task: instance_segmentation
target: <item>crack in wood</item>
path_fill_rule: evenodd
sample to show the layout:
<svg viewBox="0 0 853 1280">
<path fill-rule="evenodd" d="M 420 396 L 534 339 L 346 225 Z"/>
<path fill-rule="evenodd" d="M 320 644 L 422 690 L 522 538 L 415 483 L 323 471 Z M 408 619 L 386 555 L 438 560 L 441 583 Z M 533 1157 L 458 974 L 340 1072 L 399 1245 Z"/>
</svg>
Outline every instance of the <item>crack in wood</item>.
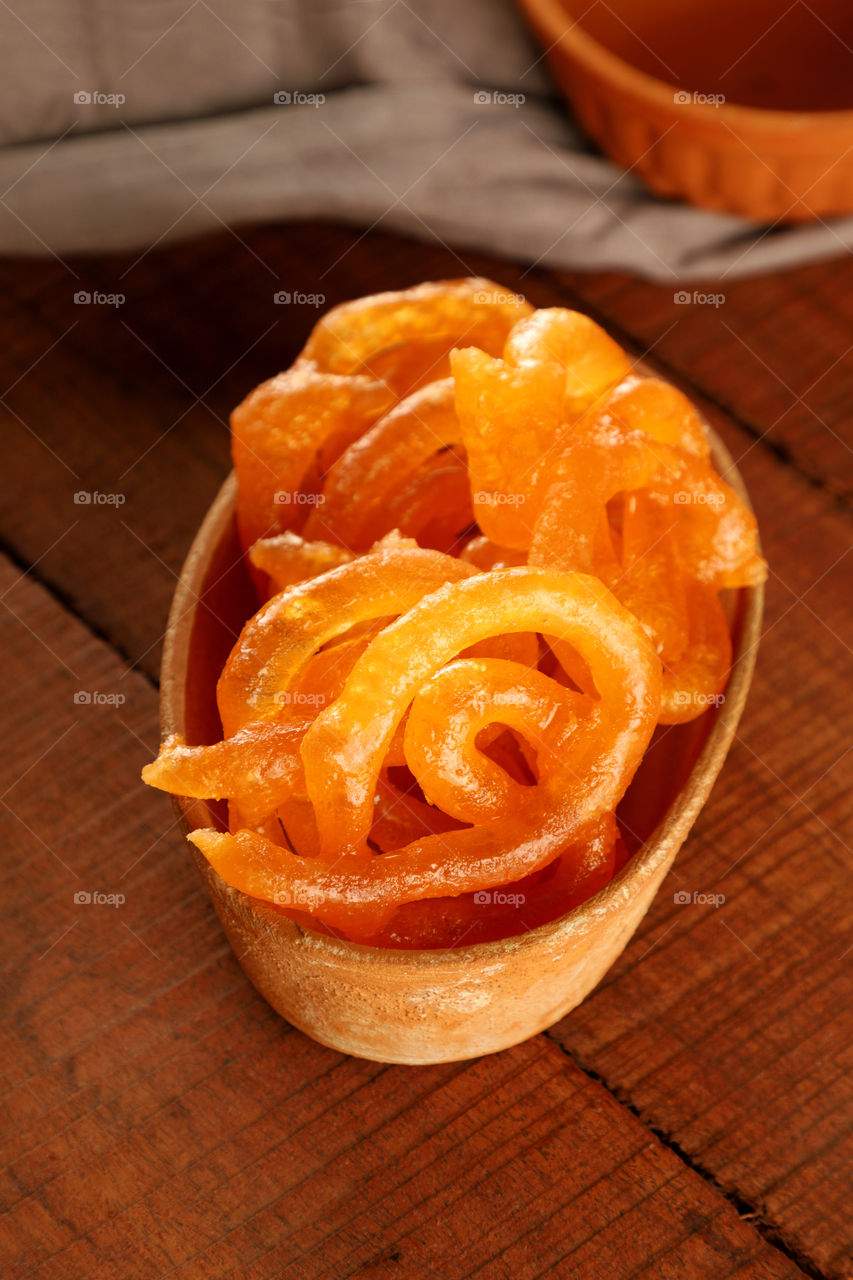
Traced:
<svg viewBox="0 0 853 1280">
<path fill-rule="evenodd" d="M 689 1154 L 670 1133 L 651 1122 L 631 1100 L 627 1090 L 613 1084 L 602 1074 L 586 1063 L 546 1029 L 542 1034 L 558 1047 L 574 1066 L 599 1085 L 621 1106 L 639 1121 L 652 1135 L 687 1167 L 728 1201 L 736 1211 L 740 1219 L 753 1227 L 758 1235 L 771 1247 L 782 1254 L 812 1280 L 833 1280 L 826 1273 L 819 1270 L 814 1264 L 785 1234 L 779 1225 L 766 1215 L 762 1209 L 750 1203 L 737 1192 L 724 1184 L 695 1157 Z"/>
</svg>

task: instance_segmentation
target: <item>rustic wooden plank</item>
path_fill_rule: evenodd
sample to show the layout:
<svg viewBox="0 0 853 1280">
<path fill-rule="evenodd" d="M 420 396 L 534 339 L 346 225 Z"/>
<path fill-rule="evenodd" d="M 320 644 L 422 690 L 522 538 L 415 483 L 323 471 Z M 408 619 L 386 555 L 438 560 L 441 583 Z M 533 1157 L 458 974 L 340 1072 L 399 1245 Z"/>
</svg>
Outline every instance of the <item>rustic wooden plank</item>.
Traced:
<svg viewBox="0 0 853 1280">
<path fill-rule="evenodd" d="M 4 764 L 4 851 L 9 861 L 1 1031 L 9 1075 L 2 1103 L 4 1123 L 1 1238 L 4 1276 L 143 1278 L 174 1276 L 440 1276 L 445 1280 L 480 1274 L 536 1278 L 551 1269 L 578 1277 L 626 1279 L 655 1262 L 659 1274 L 792 1280 L 804 1272 L 739 1217 L 737 1209 L 545 1037 L 487 1060 L 423 1069 L 386 1067 L 343 1057 L 288 1028 L 253 992 L 225 947 L 210 904 L 177 837 L 149 846 L 169 820 L 165 800 L 138 787 L 137 771 L 156 738 L 156 693 L 77 620 L 4 560 L 0 563 L 8 722 L 22 726 L 20 756 Z M 74 903 L 82 888 L 126 895 L 119 905 Z M 126 697 L 122 705 L 73 701 L 80 690 Z"/>
<path fill-rule="evenodd" d="M 847 945 L 849 883 L 831 835 L 850 829 L 840 681 L 849 669 L 849 523 L 829 510 L 819 473 L 810 485 L 754 437 L 700 397 L 703 408 L 742 464 L 760 516 L 773 573 L 766 636 L 748 719 L 725 775 L 674 872 L 673 887 L 710 891 L 734 857 L 746 855 L 721 883 L 727 908 L 719 914 L 699 905 L 679 910 L 662 898 L 623 963 L 652 986 L 638 1004 L 634 986 L 599 991 L 594 1032 L 565 1043 L 685 1150 L 747 1202 L 757 1204 L 772 1229 L 831 1274 L 844 1274 L 849 1098 L 840 1068 L 848 1005 L 837 961 Z M 61 267 L 15 267 L 1 306 L 24 308 L 9 336 L 10 404 L 81 472 L 86 484 L 110 493 L 124 470 L 128 502 L 120 509 L 72 506 L 77 481 L 12 416 L 1 533 L 28 563 L 65 535 L 35 569 L 124 652 L 151 673 L 180 557 L 226 465 L 226 408 L 251 384 L 288 361 L 315 314 L 290 309 L 267 335 L 262 326 L 270 305 L 270 273 L 247 255 L 237 257 L 217 239 L 161 256 L 152 254 L 127 279 L 136 281 L 124 313 L 134 333 L 98 309 L 74 309 Z M 330 275 L 341 297 L 462 269 L 448 251 L 372 236 Z M 355 234 L 326 229 L 295 228 L 288 243 L 279 232 L 255 232 L 254 247 L 279 266 L 280 286 L 310 292 L 322 270 L 356 240 Z M 581 285 L 601 315 L 627 316 L 643 342 L 665 333 L 668 312 L 651 308 L 647 330 L 637 328 L 646 310 L 619 276 L 560 281 L 534 275 L 529 293 L 537 302 L 572 301 Z M 49 1015 L 87 1032 L 79 1048 L 88 1088 L 122 1065 L 121 1035 L 101 1044 L 96 1018 L 70 1016 L 60 994 L 43 993 Z M 214 925 L 181 941 L 194 910 L 193 885 L 179 907 L 159 884 L 176 942 L 204 958 L 197 980 L 215 992 L 219 965 L 228 965 Z M 142 1000 L 134 1033 L 153 1056 L 158 1034 L 185 994 L 179 983 L 162 992 L 155 1009 Z M 53 1099 L 72 1114 L 88 1095 L 66 1099 L 60 1059 L 40 1096 L 25 1093 L 33 1132 Z M 164 422 L 172 422 L 260 333 L 263 335 L 207 399 L 158 442 Z M 106 290 L 119 284 L 116 264 L 89 263 L 87 283 Z M 469 266 L 518 284 L 521 270 L 465 256 Z M 756 985 L 757 962 L 729 935 L 724 919 L 758 956 L 766 940 L 769 969 Z M 723 393 L 743 379 L 738 357 L 714 372 Z M 127 974 L 141 998 L 147 993 L 144 952 Z M 35 759 L 45 726 L 27 716 L 23 728 Z M 81 960 L 74 994 L 85 1015 L 90 980 Z M 29 374 L 28 367 L 78 314 L 85 316 Z M 38 894 L 25 863 L 16 872 L 21 893 Z M 67 818 L 61 804 L 42 812 L 59 825 Z M 685 1093 L 672 1092 L 669 1073 L 676 1068 Z M 145 822 L 153 844 L 166 823 Z M 695 969 L 686 1006 L 678 995 Z M 93 757 L 77 764 L 81 786 Z M 825 379 L 835 387 L 842 363 Z"/>
</svg>

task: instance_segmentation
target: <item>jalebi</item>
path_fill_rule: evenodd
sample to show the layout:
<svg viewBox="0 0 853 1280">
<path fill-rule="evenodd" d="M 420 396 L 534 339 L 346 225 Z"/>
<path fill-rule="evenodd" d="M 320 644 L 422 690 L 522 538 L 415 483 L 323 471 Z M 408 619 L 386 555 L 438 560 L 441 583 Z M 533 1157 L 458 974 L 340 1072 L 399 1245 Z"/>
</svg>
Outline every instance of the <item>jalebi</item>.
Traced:
<svg viewBox="0 0 853 1280">
<path fill-rule="evenodd" d="M 557 307 L 538 311 L 492 282 L 475 279 L 432 283 L 343 304 L 321 319 L 293 366 L 252 392 L 231 417 L 240 533 L 260 600 L 223 668 L 216 691 L 224 740 L 197 746 L 170 735 L 142 776 L 151 784 L 179 795 L 228 801 L 229 830 L 196 830 L 189 836 L 226 883 L 304 924 L 379 947 L 438 947 L 485 941 L 535 927 L 571 909 L 607 884 L 627 857 L 616 811 L 656 727 L 692 719 L 720 703 L 731 665 L 731 640 L 722 594 L 761 581 L 765 573 L 752 512 L 715 471 L 702 421 L 680 390 L 635 372 L 622 349 L 589 318 Z"/>
</svg>

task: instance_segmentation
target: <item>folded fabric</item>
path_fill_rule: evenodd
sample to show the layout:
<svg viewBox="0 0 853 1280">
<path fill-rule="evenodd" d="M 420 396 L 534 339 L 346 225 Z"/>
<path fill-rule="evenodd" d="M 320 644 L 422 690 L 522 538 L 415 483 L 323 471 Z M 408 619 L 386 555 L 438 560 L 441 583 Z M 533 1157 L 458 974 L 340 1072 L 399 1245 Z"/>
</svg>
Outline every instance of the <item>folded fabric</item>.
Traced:
<svg viewBox="0 0 853 1280">
<path fill-rule="evenodd" d="M 549 84 L 543 62 L 509 0 L 429 0 L 333 5 L 247 0 L 237 11 L 223 4 L 123 4 L 109 10 L 91 0 L 85 7 L 101 16 L 91 29 L 72 24 L 61 0 L 32 0 L 23 25 L 9 10 L 0 22 L 14 36 L 9 78 L 0 90 L 0 116 L 8 143 L 0 152 L 0 251 L 11 254 L 134 251 L 230 225 L 318 216 L 440 240 L 458 252 L 463 274 L 465 249 L 486 250 L 543 266 L 626 269 L 671 282 L 769 271 L 849 250 L 853 241 L 853 217 L 792 228 L 762 228 L 736 216 L 701 211 L 651 195 L 638 179 L 602 158 L 584 138 Z M 137 21 L 119 22 L 121 9 Z"/>
</svg>

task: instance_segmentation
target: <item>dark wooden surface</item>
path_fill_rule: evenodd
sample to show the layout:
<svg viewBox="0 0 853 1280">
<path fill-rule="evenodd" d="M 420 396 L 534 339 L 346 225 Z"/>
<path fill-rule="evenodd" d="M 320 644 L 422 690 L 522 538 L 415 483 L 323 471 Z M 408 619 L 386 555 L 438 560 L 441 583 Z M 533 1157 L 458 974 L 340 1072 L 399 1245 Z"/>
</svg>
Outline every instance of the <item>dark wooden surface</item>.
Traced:
<svg viewBox="0 0 853 1280">
<path fill-rule="evenodd" d="M 545 273 L 374 233 L 307 224 L 257 229 L 219 237 L 142 258 L 7 263 L 2 266 L 2 548 L 4 949 L 1 1275 L 12 1277 L 431 1277 L 713 1278 L 838 1277 L 853 1275 L 853 1058 L 851 892 L 851 566 L 853 262 L 834 261 L 773 278 L 698 286 L 725 301 L 676 303 L 672 289 L 613 274 Z M 291 361 L 317 316 L 310 306 L 274 304 L 277 289 L 343 297 L 472 270 L 524 289 L 534 303 L 581 306 L 693 395 L 738 460 L 757 509 L 772 573 L 758 672 L 740 734 L 711 799 L 637 936 L 594 994 L 548 1034 L 489 1060 L 425 1069 L 385 1067 L 345 1058 L 313 1043 L 275 1017 L 244 980 L 184 849 L 166 798 L 142 789 L 137 773 L 158 743 L 156 678 L 167 606 L 188 542 L 228 467 L 227 412 L 250 386 Z M 79 289 L 126 294 L 122 306 L 74 304 Z M 125 895 L 119 906 L 75 903 L 78 892 Z M 122 504 L 74 504 L 78 491 L 121 495 Z M 675 901 L 676 893 L 725 895 L 723 905 Z M 113 701 L 74 701 L 78 693 L 109 695 Z"/>
</svg>

